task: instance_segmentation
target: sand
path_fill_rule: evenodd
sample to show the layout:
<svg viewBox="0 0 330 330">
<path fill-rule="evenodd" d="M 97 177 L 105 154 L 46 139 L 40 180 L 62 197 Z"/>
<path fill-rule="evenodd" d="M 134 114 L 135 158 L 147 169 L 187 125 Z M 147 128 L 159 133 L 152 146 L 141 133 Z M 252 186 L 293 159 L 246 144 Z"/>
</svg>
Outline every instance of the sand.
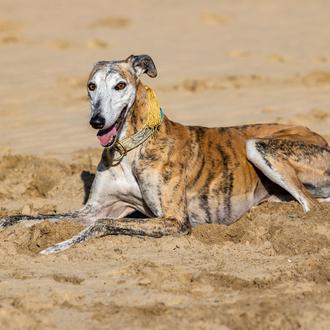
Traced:
<svg viewBox="0 0 330 330">
<path fill-rule="evenodd" d="M 330 47 L 329 42 L 330 2 L 321 0 L 227 1 L 135 1 L 115 2 L 108 0 L 90 2 L 78 0 L 49 2 L 38 0 L 32 2 L 3 0 L 0 5 L 0 54 L 2 83 L 0 89 L 0 215 L 21 213 L 32 214 L 73 210 L 81 207 L 86 200 L 101 151 L 93 130 L 88 126 L 89 108 L 86 97 L 85 82 L 93 63 L 102 59 L 120 59 L 132 54 L 148 53 L 154 58 L 159 74 L 157 79 L 143 79 L 155 88 L 166 114 L 172 119 L 188 124 L 222 126 L 262 122 L 277 122 L 307 125 L 330 140 Z M 71 222 L 52 224 L 47 222 L 27 228 L 20 225 L 0 231 L 0 329 L 311 329 L 330 329 L 330 204 L 324 204 L 317 210 L 304 214 L 296 202 L 285 203 L 265 203 L 253 209 L 233 226 L 212 225 L 196 227 L 190 236 L 155 239 L 118 236 L 93 239 L 58 255 L 40 256 L 39 251 L 78 232 L 82 227 Z"/>
</svg>

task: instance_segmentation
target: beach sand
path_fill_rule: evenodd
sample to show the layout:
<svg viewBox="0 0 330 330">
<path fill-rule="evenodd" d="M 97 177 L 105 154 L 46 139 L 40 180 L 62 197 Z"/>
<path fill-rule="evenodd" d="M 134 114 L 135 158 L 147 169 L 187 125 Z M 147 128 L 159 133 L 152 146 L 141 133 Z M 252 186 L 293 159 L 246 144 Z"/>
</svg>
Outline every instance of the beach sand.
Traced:
<svg viewBox="0 0 330 330">
<path fill-rule="evenodd" d="M 99 60 L 123 59 L 132 54 L 150 54 L 154 60 L 159 73 L 157 79 L 143 78 L 157 93 L 166 115 L 173 120 L 192 125 L 223 126 L 265 122 L 275 122 L 305 125 L 320 133 L 330 142 L 330 2 L 321 0 L 225 1 L 122 1 L 98 0 L 91 2 L 78 0 L 49 2 L 42 1 L 2 0 L 0 6 L 0 57 L 2 82 L 0 88 L 0 215 L 23 213 L 32 214 L 73 210 L 82 206 L 87 197 L 101 152 L 94 130 L 89 127 L 89 107 L 86 95 L 86 80 L 93 64 Z M 118 236 L 92 239 L 60 254 L 47 256 L 38 255 L 39 251 L 78 232 L 83 227 L 70 222 L 53 224 L 46 222 L 26 228 L 23 224 L 0 231 L 0 329 L 330 329 L 330 204 L 324 204 L 317 210 L 304 214 L 296 202 L 285 203 L 265 203 L 253 209 L 232 226 L 204 225 L 195 228 L 190 236 L 155 239 Z"/>
</svg>

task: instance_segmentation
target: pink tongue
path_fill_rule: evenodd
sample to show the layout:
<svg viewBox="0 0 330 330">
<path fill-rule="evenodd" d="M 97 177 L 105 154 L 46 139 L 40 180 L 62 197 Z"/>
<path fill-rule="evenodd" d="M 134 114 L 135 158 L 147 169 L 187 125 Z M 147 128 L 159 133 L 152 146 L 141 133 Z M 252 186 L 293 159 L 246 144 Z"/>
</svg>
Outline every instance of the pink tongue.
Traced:
<svg viewBox="0 0 330 330">
<path fill-rule="evenodd" d="M 115 126 L 113 126 L 113 127 L 103 131 L 103 130 L 98 131 L 97 136 L 99 140 L 101 145 L 103 146 L 107 146 L 112 138 L 117 134 L 117 130 Z"/>
</svg>

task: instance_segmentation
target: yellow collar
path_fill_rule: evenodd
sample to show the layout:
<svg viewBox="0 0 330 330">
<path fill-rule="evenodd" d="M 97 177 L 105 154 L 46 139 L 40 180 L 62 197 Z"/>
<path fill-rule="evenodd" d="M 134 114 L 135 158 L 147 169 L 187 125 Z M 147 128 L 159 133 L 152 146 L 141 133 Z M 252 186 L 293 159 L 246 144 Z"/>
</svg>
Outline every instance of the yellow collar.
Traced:
<svg viewBox="0 0 330 330">
<path fill-rule="evenodd" d="M 159 126 L 162 120 L 164 115 L 160 107 L 158 99 L 154 91 L 154 90 L 147 86 L 145 86 L 146 92 L 147 90 L 148 104 L 148 117 L 145 126 L 153 129 Z"/>
</svg>

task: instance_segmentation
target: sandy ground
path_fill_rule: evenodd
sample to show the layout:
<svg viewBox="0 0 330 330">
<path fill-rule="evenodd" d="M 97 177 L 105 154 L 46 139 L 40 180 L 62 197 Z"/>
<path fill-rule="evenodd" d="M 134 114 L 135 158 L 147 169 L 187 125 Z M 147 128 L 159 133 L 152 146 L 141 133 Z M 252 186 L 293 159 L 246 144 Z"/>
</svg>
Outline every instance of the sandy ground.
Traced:
<svg viewBox="0 0 330 330">
<path fill-rule="evenodd" d="M 101 150 L 98 146 L 94 131 L 87 126 L 89 113 L 84 81 L 96 60 L 123 58 L 131 54 L 148 53 L 154 58 L 159 72 L 158 79 L 144 79 L 156 89 L 166 113 L 170 118 L 188 124 L 220 126 L 272 121 L 306 125 L 320 133 L 330 141 L 330 2 L 325 0 L 223 1 L 121 1 L 99 0 L 91 2 L 78 0 L 49 2 L 42 1 L 2 0 L 0 4 L 0 57 L 2 82 L 0 88 L 0 215 L 20 213 L 58 212 L 81 207 L 86 199 Z M 81 227 L 72 223 L 40 224 L 27 228 L 22 225 L 0 231 L 0 329 L 262 329 L 330 329 L 330 203 L 305 215 L 294 202 L 277 204 L 267 203 L 253 209 L 237 223 L 229 227 L 212 225 L 196 227 L 191 236 L 178 238 L 144 239 L 133 237 L 109 237 L 94 239 L 61 254 L 53 256 L 39 256 L 38 251 L 79 231 Z"/>
</svg>

